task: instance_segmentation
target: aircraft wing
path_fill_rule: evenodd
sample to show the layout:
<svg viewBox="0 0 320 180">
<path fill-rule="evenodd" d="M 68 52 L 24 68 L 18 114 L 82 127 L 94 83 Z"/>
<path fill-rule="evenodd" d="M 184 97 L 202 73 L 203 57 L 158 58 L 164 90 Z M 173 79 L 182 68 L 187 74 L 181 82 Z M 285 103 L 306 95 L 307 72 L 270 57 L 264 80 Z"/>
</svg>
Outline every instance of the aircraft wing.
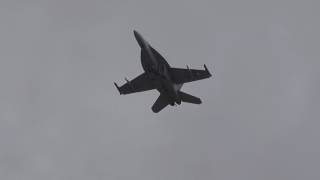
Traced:
<svg viewBox="0 0 320 180">
<path fill-rule="evenodd" d="M 127 94 L 139 92 L 155 89 L 156 87 L 153 81 L 148 77 L 146 73 L 142 73 L 142 74 L 138 76 L 134 79 L 130 81 L 129 82 L 126 78 L 127 83 L 120 87 L 115 83 L 114 83 L 121 95 L 122 94 Z"/>
<path fill-rule="evenodd" d="M 206 66 L 205 64 L 204 66 L 205 70 L 201 70 L 189 69 L 188 65 L 187 68 L 188 69 L 176 68 L 170 68 L 171 74 L 173 78 L 173 81 L 178 84 L 182 84 L 185 83 L 199 80 L 211 77 L 212 76 Z"/>
</svg>

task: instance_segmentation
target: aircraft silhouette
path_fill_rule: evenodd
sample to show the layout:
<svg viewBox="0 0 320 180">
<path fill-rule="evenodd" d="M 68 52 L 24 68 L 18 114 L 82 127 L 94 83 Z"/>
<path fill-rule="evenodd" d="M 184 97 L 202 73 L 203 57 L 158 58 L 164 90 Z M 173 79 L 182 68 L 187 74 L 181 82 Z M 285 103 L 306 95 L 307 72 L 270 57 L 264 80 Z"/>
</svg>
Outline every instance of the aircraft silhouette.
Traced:
<svg viewBox="0 0 320 180">
<path fill-rule="evenodd" d="M 126 82 L 123 86 L 119 87 L 115 82 L 114 84 L 120 93 L 121 94 L 127 94 L 139 92 L 156 89 L 160 92 L 160 95 L 152 107 L 152 111 L 156 113 L 160 112 L 164 108 L 168 105 L 174 106 L 176 104 L 180 105 L 182 101 L 183 102 L 197 104 L 201 104 L 201 99 L 181 91 L 182 85 L 185 83 L 199 80 L 211 77 L 210 73 L 205 64 L 204 66 L 204 70 L 189 69 L 188 65 L 186 69 L 170 67 L 166 60 L 136 31 L 134 29 L 134 35 L 138 43 L 141 48 L 141 61 L 144 72 L 134 79 L 130 81 L 125 77 Z"/>
</svg>

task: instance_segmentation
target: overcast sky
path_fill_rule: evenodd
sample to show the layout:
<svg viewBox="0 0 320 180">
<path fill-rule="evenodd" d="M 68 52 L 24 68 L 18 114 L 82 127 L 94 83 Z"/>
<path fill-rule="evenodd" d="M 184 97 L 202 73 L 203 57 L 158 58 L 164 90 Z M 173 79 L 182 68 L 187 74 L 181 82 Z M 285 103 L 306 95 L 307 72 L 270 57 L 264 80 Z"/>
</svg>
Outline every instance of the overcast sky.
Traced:
<svg viewBox="0 0 320 180">
<path fill-rule="evenodd" d="M 319 1 L 285 0 L 260 1 L 256 0 L 175 0 L 150 1 L 146 0 L 0 0 L 0 180 L 7 180 L 168 180 L 285 180 L 320 179 L 320 113 L 320 84 L 320 44 Z M 203 105 L 182 104 L 176 107 L 169 106 L 158 114 L 152 113 L 151 108 L 159 93 L 153 91 L 121 97 L 113 85 L 113 80 L 123 85 L 125 77 L 132 79 L 142 72 L 139 47 L 132 35 L 135 28 L 167 59 L 171 66 L 199 68 L 205 63 L 215 77 L 184 85 L 182 90 L 202 99 Z"/>
</svg>

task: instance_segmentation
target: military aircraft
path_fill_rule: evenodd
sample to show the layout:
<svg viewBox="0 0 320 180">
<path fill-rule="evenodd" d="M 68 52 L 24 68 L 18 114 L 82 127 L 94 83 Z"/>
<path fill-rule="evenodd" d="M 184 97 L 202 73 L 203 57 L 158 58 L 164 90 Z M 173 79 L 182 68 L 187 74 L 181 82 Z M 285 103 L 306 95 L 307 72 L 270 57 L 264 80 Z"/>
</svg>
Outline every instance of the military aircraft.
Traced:
<svg viewBox="0 0 320 180">
<path fill-rule="evenodd" d="M 151 90 L 155 89 L 159 91 L 160 95 L 156 101 L 151 108 L 154 113 L 158 113 L 169 104 L 173 106 L 177 104 L 179 105 L 183 102 L 197 104 L 201 104 L 201 99 L 181 91 L 182 85 L 185 83 L 203 79 L 211 77 L 210 73 L 205 64 L 204 66 L 204 70 L 189 69 L 188 65 L 186 69 L 170 67 L 170 66 L 164 58 L 136 31 L 134 29 L 134 36 L 138 43 L 141 48 L 141 61 L 144 72 L 131 81 L 125 78 L 126 82 L 123 86 L 119 87 L 114 81 L 114 84 L 120 93 L 121 94 L 127 94 Z"/>
</svg>

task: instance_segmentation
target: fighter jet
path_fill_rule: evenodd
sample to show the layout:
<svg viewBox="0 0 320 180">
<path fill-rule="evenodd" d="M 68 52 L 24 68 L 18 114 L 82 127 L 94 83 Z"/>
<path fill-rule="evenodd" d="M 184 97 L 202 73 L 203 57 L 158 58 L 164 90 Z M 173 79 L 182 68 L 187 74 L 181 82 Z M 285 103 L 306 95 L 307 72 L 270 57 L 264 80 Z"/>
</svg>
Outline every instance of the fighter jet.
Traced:
<svg viewBox="0 0 320 180">
<path fill-rule="evenodd" d="M 186 69 L 180 68 L 175 68 L 170 66 L 160 53 L 157 52 L 138 32 L 134 30 L 134 34 L 135 38 L 139 45 L 141 49 L 141 62 L 144 72 L 131 81 L 125 78 L 126 82 L 123 86 L 119 87 L 114 81 L 114 84 L 120 93 L 121 94 L 127 94 L 151 90 L 156 90 L 161 94 L 151 108 L 154 113 L 158 113 L 159 112 L 168 105 L 174 106 L 175 105 L 179 105 L 183 102 L 197 104 L 202 104 L 201 99 L 181 91 L 182 85 L 186 83 L 203 79 L 211 77 L 210 73 L 205 64 L 204 66 L 204 70 L 189 69 L 188 65 Z"/>
</svg>

